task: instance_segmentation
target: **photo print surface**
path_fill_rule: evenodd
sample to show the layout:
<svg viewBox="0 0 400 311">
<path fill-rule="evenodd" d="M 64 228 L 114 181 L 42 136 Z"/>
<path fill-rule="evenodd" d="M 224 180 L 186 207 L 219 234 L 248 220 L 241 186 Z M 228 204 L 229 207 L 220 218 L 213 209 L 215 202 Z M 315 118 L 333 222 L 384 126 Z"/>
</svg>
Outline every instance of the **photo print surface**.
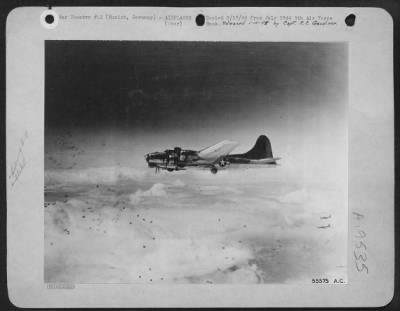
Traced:
<svg viewBox="0 0 400 311">
<path fill-rule="evenodd" d="M 62 41 L 45 41 L 45 188 L 44 281 L 49 282 L 90 283 L 153 283 L 262 284 L 268 283 L 311 284 L 316 281 L 347 283 L 347 153 L 348 63 L 348 47 L 346 43 L 272 42 L 178 42 L 156 41 Z"/>
</svg>

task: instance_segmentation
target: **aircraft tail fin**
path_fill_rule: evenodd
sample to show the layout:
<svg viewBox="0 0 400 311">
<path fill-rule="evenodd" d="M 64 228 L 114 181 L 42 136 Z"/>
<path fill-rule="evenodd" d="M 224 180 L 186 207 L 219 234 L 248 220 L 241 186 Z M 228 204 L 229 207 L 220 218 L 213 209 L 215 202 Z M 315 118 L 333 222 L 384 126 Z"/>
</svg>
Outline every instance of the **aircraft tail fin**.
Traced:
<svg viewBox="0 0 400 311">
<path fill-rule="evenodd" d="M 267 136 L 263 135 L 260 135 L 257 140 L 253 148 L 243 155 L 244 156 L 249 159 L 258 159 L 273 158 L 272 148 L 271 145 L 270 141 Z"/>
</svg>

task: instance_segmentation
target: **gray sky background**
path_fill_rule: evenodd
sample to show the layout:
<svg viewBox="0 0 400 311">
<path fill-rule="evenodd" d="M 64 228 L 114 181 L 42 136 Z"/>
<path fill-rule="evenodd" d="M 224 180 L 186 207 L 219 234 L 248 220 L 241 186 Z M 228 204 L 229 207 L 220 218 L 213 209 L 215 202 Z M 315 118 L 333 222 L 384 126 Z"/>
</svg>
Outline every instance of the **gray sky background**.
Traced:
<svg viewBox="0 0 400 311">
<path fill-rule="evenodd" d="M 298 43 L 188 42 L 51 41 L 46 41 L 46 150 L 58 150 L 49 137 L 56 137 L 68 130 L 73 130 L 73 142 L 84 144 L 88 156 L 79 163 L 91 166 L 112 164 L 117 161 L 129 166 L 141 167 L 145 165 L 143 158 L 144 153 L 177 146 L 193 149 L 199 149 L 225 139 L 237 141 L 241 144 L 236 151 L 245 151 L 253 145 L 258 135 L 265 134 L 271 139 L 274 155 L 282 157 L 281 164 L 291 168 L 305 170 L 312 175 L 321 171 L 342 172 L 347 169 L 347 128 L 348 72 L 347 43 Z"/>
</svg>

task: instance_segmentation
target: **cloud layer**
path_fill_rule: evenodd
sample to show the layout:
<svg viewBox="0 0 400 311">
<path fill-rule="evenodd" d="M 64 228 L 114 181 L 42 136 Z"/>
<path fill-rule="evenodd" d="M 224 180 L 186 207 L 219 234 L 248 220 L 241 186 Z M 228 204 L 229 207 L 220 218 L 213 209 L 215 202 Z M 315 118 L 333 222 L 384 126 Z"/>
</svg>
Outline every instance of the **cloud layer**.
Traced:
<svg viewBox="0 0 400 311">
<path fill-rule="evenodd" d="M 118 282 L 229 283 L 245 283 L 298 282 L 314 275 L 345 275 L 346 233 L 342 192 L 335 187 L 299 187 L 297 183 L 288 183 L 283 170 L 270 175 L 247 172 L 239 179 L 232 178 L 238 173 L 224 172 L 216 177 L 208 172 L 196 171 L 173 174 L 149 174 L 145 171 L 106 167 L 66 173 L 50 171 L 46 173 L 45 244 L 45 281 L 82 283 L 99 282 Z"/>
</svg>

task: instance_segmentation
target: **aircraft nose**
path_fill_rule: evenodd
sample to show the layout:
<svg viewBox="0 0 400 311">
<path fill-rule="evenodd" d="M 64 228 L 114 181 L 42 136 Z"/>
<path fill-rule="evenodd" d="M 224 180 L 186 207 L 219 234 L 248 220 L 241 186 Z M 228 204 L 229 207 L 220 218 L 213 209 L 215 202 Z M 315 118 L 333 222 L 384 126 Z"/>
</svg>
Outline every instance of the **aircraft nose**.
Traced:
<svg viewBox="0 0 400 311">
<path fill-rule="evenodd" d="M 150 156 L 151 155 L 147 154 L 145 155 L 144 156 L 145 160 L 148 162 L 149 162 Z"/>
</svg>

